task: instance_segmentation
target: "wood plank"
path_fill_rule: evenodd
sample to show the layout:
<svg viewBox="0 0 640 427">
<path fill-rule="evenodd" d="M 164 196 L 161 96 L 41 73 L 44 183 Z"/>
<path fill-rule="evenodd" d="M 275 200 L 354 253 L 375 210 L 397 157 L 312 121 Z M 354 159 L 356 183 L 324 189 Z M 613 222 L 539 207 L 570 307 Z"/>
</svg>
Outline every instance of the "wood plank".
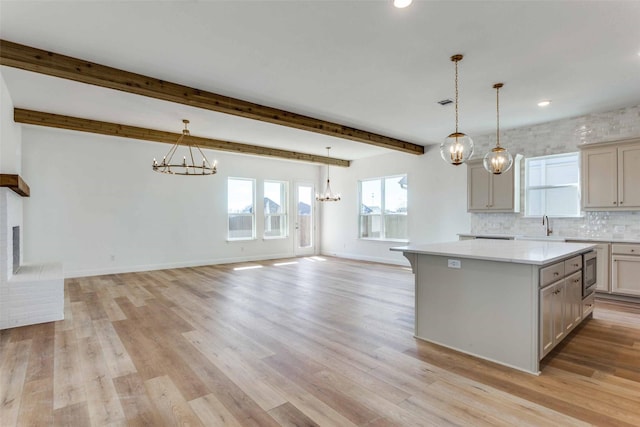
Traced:
<svg viewBox="0 0 640 427">
<path fill-rule="evenodd" d="M 48 426 L 53 425 L 53 410 L 52 406 L 53 396 L 53 383 L 50 378 L 44 378 L 25 383 L 23 390 L 23 395 L 17 422 L 16 426 Z M 11 424 L 1 424 L 9 426 Z"/>
<path fill-rule="evenodd" d="M 156 411 L 155 408 L 146 392 L 145 386 L 143 381 L 137 373 L 127 375 L 112 379 L 117 392 L 129 426 L 157 426 L 162 425 L 162 421 Z"/>
<path fill-rule="evenodd" d="M 130 374 L 136 372 L 135 366 L 113 326 L 111 322 L 105 319 L 93 321 L 94 328 L 101 348 L 105 363 L 109 371 L 110 377 L 114 378 Z"/>
<path fill-rule="evenodd" d="M 209 427 L 241 427 L 242 425 L 233 415 L 212 393 L 193 400 L 188 403 L 199 418 L 203 424 Z"/>
<path fill-rule="evenodd" d="M 90 337 L 79 339 L 79 343 L 80 367 L 84 381 L 85 388 L 87 395 L 87 404 L 92 426 L 101 426 L 121 423 L 126 419 L 113 383 L 110 376 L 104 360 L 103 353 L 97 338 L 91 335 Z"/>
<path fill-rule="evenodd" d="M 84 383 L 80 369 L 80 361 L 78 345 L 74 330 L 65 330 L 61 331 L 56 331 L 55 338 L 54 367 L 54 395 L 53 406 L 54 410 L 67 407 L 81 402 L 86 405 L 86 396 Z"/>
<path fill-rule="evenodd" d="M 317 427 L 321 426 L 309 418 L 297 408 L 289 402 L 283 404 L 270 410 L 269 413 L 281 426 L 292 427 L 302 426 Z"/>
<path fill-rule="evenodd" d="M 81 402 L 57 409 L 54 412 L 54 426 L 89 426 L 91 425 L 88 408 L 86 402 Z"/>
<path fill-rule="evenodd" d="M 163 425 L 186 425 L 195 427 L 200 426 L 204 427 L 204 425 L 193 411 L 178 389 L 168 376 L 162 376 L 145 381 L 146 390 L 157 410 Z"/>
<path fill-rule="evenodd" d="M 9 188 L 19 195 L 23 197 L 30 197 L 30 188 L 23 179 L 19 175 L 15 174 L 0 174 L 0 187 L 5 187 Z"/>
<path fill-rule="evenodd" d="M 0 425 L 5 426 L 15 425 L 18 418 L 22 395 L 31 345 L 31 340 L 27 340 L 14 343 L 9 343 L 6 350 L 0 365 L 0 378 L 3 380 L 0 388 Z"/>
<path fill-rule="evenodd" d="M 14 121 L 19 123 L 78 131 L 118 137 L 170 144 L 175 144 L 181 134 L 146 128 L 56 114 L 15 108 L 14 113 Z M 345 167 L 350 166 L 350 161 L 336 158 L 267 147 L 196 136 L 191 135 L 189 140 L 202 148 L 251 155 L 263 156 Z M 151 167 L 151 160 L 148 165 Z"/>
<path fill-rule="evenodd" d="M 87 61 L 19 44 L 5 40 L 0 40 L 0 65 L 3 65 L 117 90 L 232 115 L 354 141 L 413 154 L 424 154 L 424 147 L 413 143 L 334 123 L 214 93 L 181 85 Z"/>
</svg>

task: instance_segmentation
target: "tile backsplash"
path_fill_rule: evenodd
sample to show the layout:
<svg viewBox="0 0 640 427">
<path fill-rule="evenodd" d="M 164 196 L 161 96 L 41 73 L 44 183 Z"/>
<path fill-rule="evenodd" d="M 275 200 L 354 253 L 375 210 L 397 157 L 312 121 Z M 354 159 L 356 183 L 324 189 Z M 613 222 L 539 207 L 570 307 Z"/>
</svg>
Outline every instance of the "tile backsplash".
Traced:
<svg viewBox="0 0 640 427">
<path fill-rule="evenodd" d="M 513 153 L 531 157 L 572 152 L 577 151 L 580 145 L 607 141 L 631 139 L 640 137 L 640 105 L 602 113 L 595 113 L 579 117 L 508 130 L 501 132 L 501 143 Z M 585 212 L 582 218 L 552 218 L 550 222 L 554 236 L 607 238 L 640 240 L 640 211 L 622 212 L 606 212 Z M 521 213 L 472 213 L 470 233 L 477 234 L 507 234 L 544 235 L 545 231 L 540 217 L 526 217 Z M 495 134 L 474 137 L 476 157 L 484 154 L 495 145 Z M 524 206 L 524 189 L 521 185 L 521 205 Z M 520 181 L 524 184 L 524 167 Z"/>
</svg>

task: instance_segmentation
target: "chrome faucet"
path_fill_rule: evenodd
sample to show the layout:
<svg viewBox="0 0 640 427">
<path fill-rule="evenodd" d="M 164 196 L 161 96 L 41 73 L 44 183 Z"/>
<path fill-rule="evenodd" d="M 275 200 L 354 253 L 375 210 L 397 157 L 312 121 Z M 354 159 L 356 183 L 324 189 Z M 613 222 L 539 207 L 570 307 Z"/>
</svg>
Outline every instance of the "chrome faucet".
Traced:
<svg viewBox="0 0 640 427">
<path fill-rule="evenodd" d="M 550 236 L 553 232 L 553 231 L 550 226 L 549 219 L 547 215 L 544 215 L 542 218 L 542 225 L 545 226 L 546 224 L 546 236 Z"/>
</svg>

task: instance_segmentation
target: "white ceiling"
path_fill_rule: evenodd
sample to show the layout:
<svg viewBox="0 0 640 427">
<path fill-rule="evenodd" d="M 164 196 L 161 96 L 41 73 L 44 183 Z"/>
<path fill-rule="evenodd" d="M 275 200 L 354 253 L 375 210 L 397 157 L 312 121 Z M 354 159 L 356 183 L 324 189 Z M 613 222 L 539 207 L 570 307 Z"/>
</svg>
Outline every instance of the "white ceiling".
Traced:
<svg viewBox="0 0 640 427">
<path fill-rule="evenodd" d="M 406 9 L 393 8 L 391 0 L 363 1 L 0 1 L 0 6 L 0 38 L 189 86 L 338 123 L 424 145 L 437 143 L 454 130 L 454 108 L 437 105 L 438 100 L 454 97 L 452 54 L 461 53 L 465 56 L 460 65 L 460 130 L 472 136 L 495 131 L 495 82 L 506 83 L 500 92 L 501 128 L 505 129 L 640 104 L 640 1 L 416 1 Z M 357 159 L 383 153 L 386 149 L 235 117 L 23 71 L 2 66 L 2 72 L 16 107 L 179 132 L 182 118 L 189 118 L 194 135 L 324 155 L 329 144 L 333 158 Z M 552 99 L 552 105 L 543 109 L 535 105 L 542 99 Z"/>
</svg>

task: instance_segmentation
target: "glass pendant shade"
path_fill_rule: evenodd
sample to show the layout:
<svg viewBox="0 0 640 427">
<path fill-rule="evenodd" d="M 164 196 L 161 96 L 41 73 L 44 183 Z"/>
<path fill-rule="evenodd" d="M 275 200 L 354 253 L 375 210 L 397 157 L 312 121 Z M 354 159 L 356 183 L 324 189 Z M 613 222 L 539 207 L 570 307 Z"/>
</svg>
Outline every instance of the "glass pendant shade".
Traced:
<svg viewBox="0 0 640 427">
<path fill-rule="evenodd" d="M 508 171 L 511 167 L 513 163 L 513 158 L 511 154 L 506 149 L 502 147 L 496 146 L 489 152 L 484 156 L 483 163 L 485 169 L 489 172 L 495 174 L 500 174 Z"/>
<path fill-rule="evenodd" d="M 474 145 L 472 140 L 467 134 L 456 132 L 449 135 L 440 146 L 440 151 L 442 159 L 451 164 L 455 165 L 459 165 L 467 161 L 472 156 L 474 149 Z"/>
<path fill-rule="evenodd" d="M 508 171 L 511 167 L 513 163 L 513 157 L 508 151 L 508 150 L 500 146 L 499 107 L 499 90 L 505 85 L 502 83 L 496 83 L 493 87 L 496 91 L 496 146 L 483 157 L 483 167 L 490 173 L 498 175 Z"/>
<path fill-rule="evenodd" d="M 453 165 L 461 165 L 471 158 L 474 150 L 474 144 L 472 139 L 467 135 L 459 131 L 458 126 L 458 100 L 459 96 L 458 87 L 458 62 L 463 59 L 463 55 L 457 54 L 451 57 L 451 61 L 455 63 L 455 132 L 446 137 L 440 147 L 441 158 L 445 161 Z"/>
</svg>

